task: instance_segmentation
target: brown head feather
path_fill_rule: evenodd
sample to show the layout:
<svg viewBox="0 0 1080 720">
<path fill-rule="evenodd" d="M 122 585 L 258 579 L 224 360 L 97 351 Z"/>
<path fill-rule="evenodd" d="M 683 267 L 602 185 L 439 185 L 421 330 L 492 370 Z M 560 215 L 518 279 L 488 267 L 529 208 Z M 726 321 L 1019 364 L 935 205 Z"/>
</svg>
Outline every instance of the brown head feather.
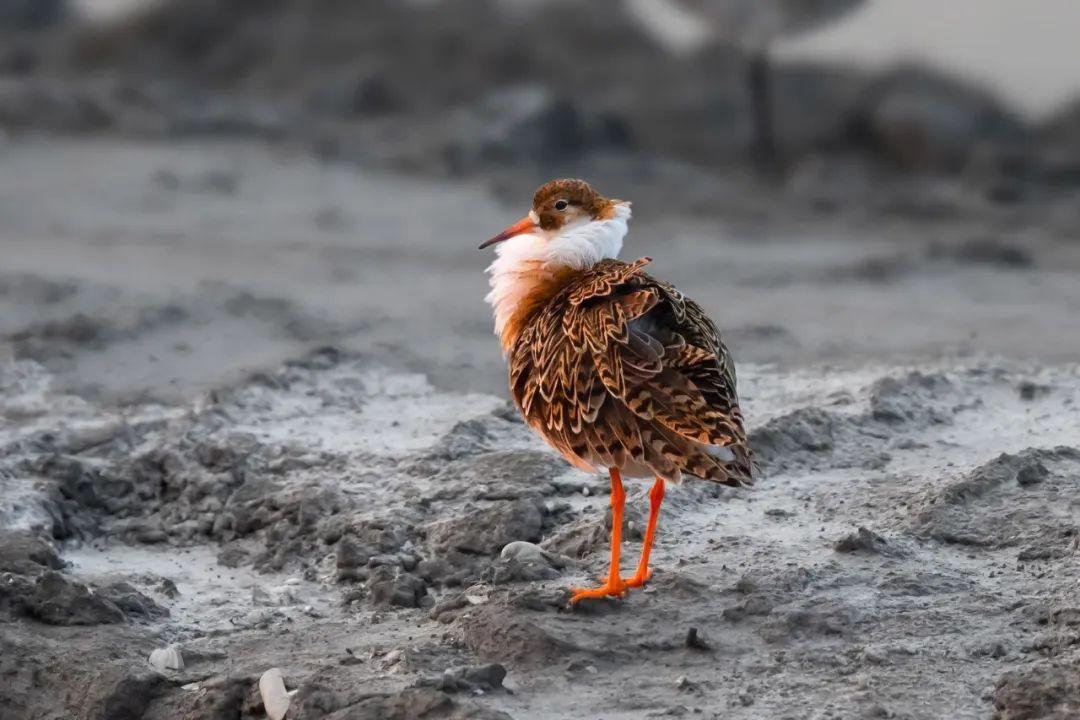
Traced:
<svg viewBox="0 0 1080 720">
<path fill-rule="evenodd" d="M 606 218 L 610 216 L 617 201 L 602 196 L 583 180 L 575 179 L 558 179 L 549 182 L 539 188 L 534 195 L 533 208 L 538 217 L 541 228 L 545 230 L 558 230 L 570 220 L 583 216 L 593 219 Z"/>
</svg>

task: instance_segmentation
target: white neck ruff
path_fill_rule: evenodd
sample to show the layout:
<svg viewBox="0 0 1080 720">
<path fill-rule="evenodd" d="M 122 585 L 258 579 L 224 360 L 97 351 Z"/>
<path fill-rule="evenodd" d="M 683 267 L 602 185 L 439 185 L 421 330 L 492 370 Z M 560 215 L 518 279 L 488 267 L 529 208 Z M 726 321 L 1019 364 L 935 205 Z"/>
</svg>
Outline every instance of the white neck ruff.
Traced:
<svg viewBox="0 0 1080 720">
<path fill-rule="evenodd" d="M 492 306 L 495 320 L 495 333 L 500 336 L 521 301 L 527 297 L 540 285 L 561 269 L 584 270 L 605 259 L 617 257 L 628 229 L 631 210 L 628 203 L 620 203 L 614 206 L 613 218 L 599 220 L 589 220 L 565 227 L 557 234 L 538 229 L 534 232 L 515 236 L 498 244 L 495 249 L 497 257 L 488 268 L 491 290 L 484 299 Z"/>
</svg>

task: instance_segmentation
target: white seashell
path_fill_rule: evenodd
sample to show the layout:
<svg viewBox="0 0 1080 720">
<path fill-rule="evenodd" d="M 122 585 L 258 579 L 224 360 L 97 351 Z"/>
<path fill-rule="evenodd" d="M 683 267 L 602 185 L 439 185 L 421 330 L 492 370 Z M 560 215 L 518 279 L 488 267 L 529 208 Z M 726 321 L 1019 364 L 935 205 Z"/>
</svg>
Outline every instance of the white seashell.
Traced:
<svg viewBox="0 0 1080 720">
<path fill-rule="evenodd" d="M 279 668 L 271 668 L 262 674 L 259 681 L 259 688 L 265 711 L 270 720 L 283 720 L 289 708 L 291 697 L 285 687 L 282 673 Z"/>
<path fill-rule="evenodd" d="M 158 648 L 152 651 L 149 657 L 149 664 L 159 672 L 164 672 L 172 670 L 178 671 L 184 669 L 185 665 L 183 658 L 178 645 L 173 644 L 163 648 Z"/>
</svg>

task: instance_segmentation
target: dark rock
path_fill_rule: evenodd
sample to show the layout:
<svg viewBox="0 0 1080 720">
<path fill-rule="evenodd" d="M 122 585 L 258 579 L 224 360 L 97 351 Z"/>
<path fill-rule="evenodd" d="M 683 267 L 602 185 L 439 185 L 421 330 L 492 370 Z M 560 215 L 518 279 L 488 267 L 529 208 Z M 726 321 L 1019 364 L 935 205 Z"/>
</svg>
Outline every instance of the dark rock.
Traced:
<svg viewBox="0 0 1080 720">
<path fill-rule="evenodd" d="M 1070 663 L 1041 662 L 1005 673 L 997 682 L 994 693 L 995 720 L 1063 720 L 1080 717 L 1080 664 L 1074 661 Z"/>
<path fill-rule="evenodd" d="M 367 586 L 372 602 L 378 605 L 413 608 L 421 606 L 422 600 L 427 594 L 426 584 L 418 577 L 395 566 L 382 565 L 375 568 L 371 573 L 367 582 Z"/>
<path fill-rule="evenodd" d="M 340 691 L 314 684 L 305 684 L 300 687 L 290 706 L 289 715 L 290 720 L 415 720 L 422 718 L 433 720 L 512 720 L 508 715 L 466 701 L 453 699 L 446 693 L 430 687 L 407 688 L 395 693 L 370 693 L 360 694 L 353 691 Z"/>
<path fill-rule="evenodd" d="M 888 543 L 880 536 L 864 527 L 859 527 L 856 531 L 848 534 L 834 543 L 834 550 L 843 553 L 852 553 L 863 552 L 876 554 L 885 550 Z"/>
<path fill-rule="evenodd" d="M 1018 385 L 1017 390 L 1021 399 L 1025 401 L 1031 401 L 1049 395 L 1051 391 L 1050 387 L 1045 385 L 1039 384 L 1032 381 L 1023 381 Z"/>
<path fill-rule="evenodd" d="M 381 73 L 369 73 L 352 71 L 343 73 L 340 79 L 325 83 L 311 94 L 310 103 L 313 109 L 319 112 L 348 118 L 378 116 L 399 112 L 406 109 L 405 94 L 396 89 L 386 75 Z"/>
<path fill-rule="evenodd" d="M 544 540 L 542 545 L 545 550 L 566 557 L 580 559 L 585 557 L 609 542 L 610 534 L 610 529 L 606 527 L 607 517 L 604 524 L 593 519 L 583 519 L 566 525 Z"/>
<path fill-rule="evenodd" d="M 842 420 L 833 414 L 814 408 L 802 408 L 791 413 L 775 418 L 762 427 L 751 431 L 749 441 L 757 460 L 763 465 L 779 464 L 798 455 L 828 453 L 834 448 L 835 441 L 834 437 Z"/>
<path fill-rule="evenodd" d="M 438 551 L 457 550 L 466 553 L 493 556 L 508 544 L 516 540 L 539 542 L 543 520 L 543 515 L 535 502 L 528 500 L 500 501 L 488 507 L 473 509 L 458 517 L 432 523 L 428 528 L 428 543 Z"/>
<path fill-rule="evenodd" d="M 458 611 L 471 606 L 464 592 L 458 592 L 443 597 L 435 604 L 429 614 L 429 617 L 434 620 L 445 623 L 450 622 L 457 618 Z"/>
<path fill-rule="evenodd" d="M 1022 122 L 1008 111 L 988 92 L 921 68 L 905 67 L 889 73 L 868 89 L 856 112 L 853 126 L 860 140 L 867 142 L 872 150 L 904 169 L 955 171 L 962 169 L 978 152 L 986 148 L 1012 148 L 1024 141 L 1027 132 Z"/>
<path fill-rule="evenodd" d="M 560 575 L 559 570 L 566 566 L 565 560 L 546 551 L 535 544 L 523 541 L 516 541 L 504 546 L 499 558 L 491 567 L 491 583 L 498 584 L 519 581 L 535 581 L 552 579 Z"/>
<path fill-rule="evenodd" d="M 559 96 L 544 87 L 525 86 L 493 91 L 481 100 L 462 122 L 463 130 L 455 150 L 455 165 L 473 167 L 490 162 L 539 161 L 571 156 L 581 151 L 588 143 L 589 131 L 576 105 L 567 98 Z"/>
<path fill-rule="evenodd" d="M 65 565 L 50 545 L 44 541 L 27 532 L 4 530 L 0 532 L 0 572 L 10 572 L 26 575 L 39 573 L 49 569 L 58 570 Z"/>
<path fill-rule="evenodd" d="M 48 130 L 56 132 L 79 133 L 102 130 L 112 125 L 115 120 L 112 111 L 98 94 L 87 89 L 34 78 L 34 82 L 0 78 L 0 127 L 12 130 Z"/>
<path fill-rule="evenodd" d="M 199 682 L 198 687 L 184 693 L 163 693 L 152 701 L 139 717 L 143 720 L 234 720 L 238 718 L 264 717 L 261 699 L 258 694 L 257 678 L 249 676 L 233 677 L 215 677 Z"/>
<path fill-rule="evenodd" d="M 930 248 L 930 257 L 934 259 L 943 259 L 950 260 L 959 264 L 995 267 L 1002 269 L 1028 269 L 1034 267 L 1035 261 L 1029 250 L 1022 247 L 993 238 L 973 238 L 957 245 L 935 245 Z"/>
<path fill-rule="evenodd" d="M 1080 466 L 1080 451 L 1065 446 L 1052 449 L 1028 449 L 1016 454 L 1004 454 L 974 469 L 959 479 L 928 493 L 915 513 L 913 525 L 917 533 L 943 542 L 981 547 L 1000 548 L 1023 544 L 1029 557 L 1058 556 L 1058 548 L 1068 547 L 1075 524 L 1067 509 L 1063 494 L 1072 492 L 1075 485 L 1069 478 Z"/>
<path fill-rule="evenodd" d="M 769 642 L 781 643 L 810 638 L 843 636 L 851 633 L 857 619 L 857 615 L 853 608 L 838 602 L 822 601 L 806 607 L 797 607 L 781 611 L 774 610 L 762 633 Z"/>
<path fill-rule="evenodd" d="M 576 642 L 579 638 L 535 622 L 517 608 L 501 607 L 493 603 L 473 607 L 469 612 L 463 614 L 457 624 L 465 646 L 482 657 L 494 661 L 534 666 L 564 658 L 569 652 L 586 650 Z"/>
<path fill-rule="evenodd" d="M 67 17 L 69 10 L 68 0 L 0 0 L 0 30 L 6 29 L 23 30 L 40 30 L 58 25 Z"/>
<path fill-rule="evenodd" d="M 169 610 L 159 605 L 128 583 L 120 581 L 96 588 L 96 595 L 115 604 L 127 615 L 143 619 L 157 619 L 169 615 Z"/>
<path fill-rule="evenodd" d="M 493 420 L 497 422 L 498 418 L 477 418 L 457 423 L 427 454 L 427 458 L 432 459 L 452 461 L 482 453 L 491 450 L 494 437 Z"/>
<path fill-rule="evenodd" d="M 951 421 L 951 414 L 940 402 L 952 388 L 952 383 L 942 374 L 925 374 L 915 371 L 899 378 L 887 377 L 875 382 L 870 391 L 870 404 L 872 417 L 876 420 L 888 423 L 913 423 L 919 425 L 943 424 Z"/>
<path fill-rule="evenodd" d="M 360 546 L 352 536 L 345 536 L 340 539 L 336 546 L 335 558 L 336 556 L 337 579 L 340 583 L 365 579 L 369 576 L 366 567 L 370 555 L 367 548 Z"/>
<path fill-rule="evenodd" d="M 29 615 L 45 623 L 56 625 L 92 625 L 122 623 L 126 620 L 123 610 L 112 601 L 91 592 L 86 586 L 71 580 L 54 571 L 49 571 L 39 577 L 34 586 L 32 596 L 26 598 L 24 610 Z"/>
<path fill-rule="evenodd" d="M 447 669 L 440 677 L 435 679 L 433 684 L 439 689 L 449 692 L 489 692 L 502 688 L 507 672 L 503 665 L 496 663 L 476 666 L 462 667 Z"/>
<path fill-rule="evenodd" d="M 174 598 L 180 595 L 180 593 L 174 581 L 168 578 L 163 578 L 158 586 L 157 591 L 163 595 L 170 598 Z"/>
<path fill-rule="evenodd" d="M 687 648 L 697 650 L 708 651 L 712 650 L 712 646 L 701 632 L 695 626 L 688 629 L 684 644 Z"/>
</svg>

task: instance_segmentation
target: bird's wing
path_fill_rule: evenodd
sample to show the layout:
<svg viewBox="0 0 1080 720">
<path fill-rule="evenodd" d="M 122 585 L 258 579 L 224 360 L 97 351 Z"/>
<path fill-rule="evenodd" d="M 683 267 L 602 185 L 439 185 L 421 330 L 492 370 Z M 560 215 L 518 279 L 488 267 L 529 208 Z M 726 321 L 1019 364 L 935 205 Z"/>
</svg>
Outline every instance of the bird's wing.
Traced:
<svg viewBox="0 0 1080 720">
<path fill-rule="evenodd" d="M 527 420 L 567 456 L 616 467 L 624 466 L 627 460 L 650 467 L 659 475 L 671 477 L 683 472 L 736 485 L 750 481 L 751 467 L 731 360 L 714 326 L 698 305 L 641 271 L 648 258 L 629 264 L 609 260 L 592 267 L 550 303 L 526 329 L 511 356 L 511 389 Z"/>
</svg>

